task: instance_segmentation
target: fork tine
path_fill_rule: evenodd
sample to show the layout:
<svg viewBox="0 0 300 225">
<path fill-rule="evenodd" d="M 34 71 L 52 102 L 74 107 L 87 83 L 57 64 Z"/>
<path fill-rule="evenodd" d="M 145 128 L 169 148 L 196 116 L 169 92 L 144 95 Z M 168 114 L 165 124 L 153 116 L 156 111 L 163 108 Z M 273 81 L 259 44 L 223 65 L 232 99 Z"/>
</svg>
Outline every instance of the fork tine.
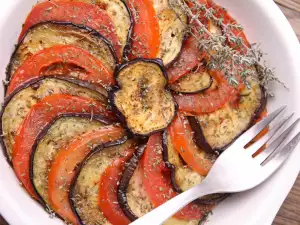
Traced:
<svg viewBox="0 0 300 225">
<path fill-rule="evenodd" d="M 287 106 L 283 106 L 281 107 L 269 115 L 264 119 L 262 121 L 255 125 L 243 134 L 236 142 L 244 147 L 247 144 L 257 135 L 274 120 L 286 107 Z"/>
<path fill-rule="evenodd" d="M 269 147 L 268 147 L 256 157 L 253 159 L 260 164 L 264 162 L 281 144 L 285 141 L 288 136 L 293 130 L 296 126 L 300 120 L 300 119 L 297 119 L 290 127 L 283 132 L 280 136 L 276 138 L 276 140 L 271 143 Z"/>
<path fill-rule="evenodd" d="M 257 152 L 262 146 L 269 142 L 286 123 L 293 117 L 294 113 L 292 113 L 292 114 L 287 117 L 286 117 L 275 126 L 265 135 L 246 149 L 247 153 L 251 155 L 251 156 Z"/>
<path fill-rule="evenodd" d="M 269 176 L 275 172 L 283 163 L 297 146 L 300 140 L 300 131 L 290 142 L 280 149 L 272 154 L 267 160 L 265 165 L 263 165 L 263 170 L 264 176 Z"/>
</svg>

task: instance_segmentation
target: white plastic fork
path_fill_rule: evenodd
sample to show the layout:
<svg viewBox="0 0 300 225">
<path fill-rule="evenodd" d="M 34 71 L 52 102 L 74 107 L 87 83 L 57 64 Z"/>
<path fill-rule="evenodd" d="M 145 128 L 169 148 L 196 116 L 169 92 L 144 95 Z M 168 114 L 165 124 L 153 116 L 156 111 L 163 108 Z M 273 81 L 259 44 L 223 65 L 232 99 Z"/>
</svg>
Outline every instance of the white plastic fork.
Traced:
<svg viewBox="0 0 300 225">
<path fill-rule="evenodd" d="M 291 132 L 300 120 L 298 119 L 288 128 L 284 132 L 280 133 L 281 129 L 287 122 L 291 118 L 293 114 L 287 118 L 284 119 L 264 136 L 253 145 L 246 149 L 244 147 L 276 118 L 286 107 L 283 106 L 272 113 L 262 121 L 251 128 L 233 143 L 218 159 L 214 164 L 207 177 L 198 185 L 186 191 L 153 210 L 149 213 L 130 224 L 133 225 L 159 225 L 185 206 L 195 200 L 203 196 L 216 193 L 235 193 L 245 191 L 253 188 L 259 185 L 274 173 L 283 163 L 295 148 L 300 140 L 300 131 L 290 142 L 283 146 L 284 141 L 289 139 Z M 253 158 L 253 154 L 256 153 L 266 142 L 270 145 L 261 153 L 257 157 Z M 273 135 L 277 135 L 276 139 L 272 141 Z M 270 139 L 272 142 L 269 144 Z"/>
</svg>

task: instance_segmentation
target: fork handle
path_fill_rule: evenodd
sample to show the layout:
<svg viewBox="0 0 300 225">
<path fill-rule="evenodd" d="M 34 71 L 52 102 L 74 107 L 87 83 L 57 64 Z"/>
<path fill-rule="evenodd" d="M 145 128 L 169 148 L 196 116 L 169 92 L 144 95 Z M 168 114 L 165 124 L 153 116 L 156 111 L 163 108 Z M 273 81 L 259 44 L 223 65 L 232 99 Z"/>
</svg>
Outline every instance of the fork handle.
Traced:
<svg viewBox="0 0 300 225">
<path fill-rule="evenodd" d="M 208 187 L 210 186 L 205 185 L 205 182 L 202 183 L 180 194 L 163 204 L 153 210 L 142 217 L 131 223 L 131 225 L 149 225 L 147 224 L 155 225 L 159 225 L 161 224 L 176 213 L 178 211 L 182 209 L 182 208 L 196 199 L 212 193 L 211 188 Z"/>
</svg>

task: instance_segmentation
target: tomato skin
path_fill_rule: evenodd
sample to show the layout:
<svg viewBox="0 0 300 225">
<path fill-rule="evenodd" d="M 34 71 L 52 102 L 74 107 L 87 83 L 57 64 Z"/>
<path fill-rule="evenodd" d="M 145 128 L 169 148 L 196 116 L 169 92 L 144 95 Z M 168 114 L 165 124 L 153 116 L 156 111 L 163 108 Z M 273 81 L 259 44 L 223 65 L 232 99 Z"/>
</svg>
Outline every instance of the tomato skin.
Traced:
<svg viewBox="0 0 300 225">
<path fill-rule="evenodd" d="M 228 11 L 219 5 L 217 5 L 211 1 L 208 2 L 210 2 L 209 5 L 214 8 L 215 12 L 215 16 L 218 18 L 223 18 L 223 23 L 225 26 L 238 24 L 236 23 L 238 22 L 234 19 L 232 17 L 228 12 Z M 239 37 L 243 41 L 245 46 L 249 48 L 251 47 L 251 46 L 243 30 L 240 30 L 236 28 L 228 28 L 231 33 L 236 37 Z M 230 40 L 229 35 L 228 37 L 228 45 L 232 48 L 245 53 L 247 52 L 247 49 L 243 46 L 236 45 L 236 44 L 231 41 Z"/>
<path fill-rule="evenodd" d="M 235 88 L 229 84 L 225 79 L 223 75 L 218 71 L 210 71 L 210 74 L 215 78 L 218 83 L 217 89 L 207 91 L 203 93 L 193 94 L 187 94 L 175 95 L 176 102 L 177 102 L 179 107 L 179 111 L 191 115 L 199 115 L 213 112 L 223 107 L 226 103 L 230 102 L 234 102 L 238 99 L 239 95 L 239 90 L 245 85 L 241 85 L 237 88 Z"/>
<path fill-rule="evenodd" d="M 90 132 L 83 135 L 69 144 L 66 148 L 61 149 L 53 162 L 49 173 L 48 180 L 48 193 L 50 202 L 50 206 L 62 217 L 68 221 L 77 224 L 77 219 L 72 210 L 69 202 L 68 193 L 72 179 L 74 179 L 76 166 L 78 166 L 93 149 L 91 146 L 98 145 L 112 141 L 116 141 L 124 137 L 125 133 L 124 129 L 120 127 L 112 126 L 106 126 L 108 127 L 101 128 L 95 131 Z"/>
<path fill-rule="evenodd" d="M 112 164 L 112 165 L 108 167 L 102 175 L 101 180 L 99 184 L 99 207 L 102 212 L 109 222 L 114 225 L 127 225 L 132 222 L 126 217 L 121 208 L 119 204 L 115 204 L 118 202 L 117 196 L 117 192 L 118 184 L 121 178 L 121 175 L 124 170 L 124 166 L 126 161 L 134 154 L 135 149 L 128 149 L 124 157 L 116 159 Z"/>
<path fill-rule="evenodd" d="M 18 133 L 15 139 L 15 144 L 13 149 L 12 160 L 14 170 L 18 178 L 30 195 L 37 199 L 38 198 L 30 181 L 30 159 L 33 146 L 37 137 L 43 128 L 44 128 L 55 118 L 64 113 L 82 113 L 84 109 L 86 113 L 90 113 L 99 114 L 110 118 L 114 115 L 106 110 L 106 106 L 102 103 L 91 99 L 63 94 L 56 94 L 46 97 L 32 107 L 29 113 L 28 113 L 18 131 Z"/>
<path fill-rule="evenodd" d="M 7 94 L 12 93 L 17 87 L 21 85 L 25 82 L 31 79 L 36 78 L 42 75 L 48 75 L 46 74 L 41 74 L 42 70 L 50 67 L 56 63 L 73 64 L 84 69 L 87 73 L 79 75 L 78 79 L 90 82 L 96 84 L 100 86 L 110 86 L 115 84 L 115 80 L 113 76 L 113 71 L 109 68 L 104 65 L 92 55 L 86 51 L 77 47 L 68 45 L 59 45 L 44 49 L 36 53 L 32 56 L 27 59 L 17 70 L 13 76 L 8 87 Z M 65 73 L 60 75 L 66 75 Z"/>
<path fill-rule="evenodd" d="M 160 36 L 159 25 L 155 10 L 153 4 L 152 0 L 129 0 L 128 5 L 132 13 L 134 22 L 132 44 L 132 48 L 131 53 L 129 56 L 130 59 L 139 58 L 156 58 L 158 54 L 160 46 L 160 41 L 161 43 Z M 138 14 L 138 16 L 135 15 Z"/>
<path fill-rule="evenodd" d="M 119 60 L 122 58 L 121 47 L 119 43 L 119 39 L 115 31 L 114 25 L 111 20 L 106 11 L 95 5 L 87 3 L 81 2 L 57 1 L 53 2 L 49 1 L 45 1 L 34 6 L 34 7 L 28 16 L 24 24 L 24 26 L 20 35 L 19 40 L 23 37 L 26 31 L 31 27 L 36 24 L 47 21 L 54 21 L 67 22 L 85 26 L 92 28 L 98 32 L 111 42 L 115 50 Z"/>
<path fill-rule="evenodd" d="M 155 208 L 172 198 L 176 196 L 177 194 L 173 189 L 171 185 L 170 176 L 167 174 L 165 174 L 166 168 L 163 161 L 162 156 L 162 134 L 154 134 L 149 138 L 146 149 L 142 158 L 143 181 L 144 186 L 148 196 Z M 177 218 L 185 220 L 199 219 L 202 218 L 205 210 L 205 206 L 196 205 L 192 203 L 185 207 L 180 211 L 173 216 Z"/>
<path fill-rule="evenodd" d="M 178 59 L 167 69 L 168 79 L 169 77 L 169 83 L 173 83 L 175 82 L 183 76 L 190 72 L 193 69 L 200 64 L 201 60 L 203 59 L 205 55 L 199 50 L 197 46 L 197 42 L 194 37 L 189 37 L 184 41 L 182 49 Z"/>
<path fill-rule="evenodd" d="M 186 118 L 179 114 L 175 118 L 170 126 L 169 125 L 168 131 L 170 135 L 175 148 L 189 167 L 203 176 L 206 176 L 211 168 L 213 163 L 212 161 L 206 158 L 206 153 L 202 150 L 197 147 L 193 139 L 193 132 Z"/>
</svg>

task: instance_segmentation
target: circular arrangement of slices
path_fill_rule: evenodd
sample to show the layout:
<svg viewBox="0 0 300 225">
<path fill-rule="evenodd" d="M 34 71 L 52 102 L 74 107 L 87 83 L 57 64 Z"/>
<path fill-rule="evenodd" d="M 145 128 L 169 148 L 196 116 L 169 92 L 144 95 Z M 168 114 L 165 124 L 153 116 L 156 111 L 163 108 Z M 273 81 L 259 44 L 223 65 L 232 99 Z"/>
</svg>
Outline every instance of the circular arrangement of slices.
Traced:
<svg viewBox="0 0 300 225">
<path fill-rule="evenodd" d="M 263 89 L 257 80 L 249 78 L 248 85 L 234 86 L 228 83 L 222 71 L 208 68 L 207 63 L 210 59 L 197 45 L 196 37 L 186 32 L 192 21 L 173 0 L 52 0 L 39 3 L 33 7 L 24 24 L 15 50 L 8 65 L 6 95 L 1 115 L 1 134 L 4 152 L 16 175 L 25 190 L 49 212 L 53 213 L 68 223 L 89 225 L 96 224 L 126 225 L 182 192 L 202 182 L 220 153 L 253 124 L 264 108 L 266 101 Z M 184 208 L 164 224 L 187 225 L 198 224 L 215 205 L 226 197 L 223 193 L 200 198 Z M 227 23 L 235 23 L 226 10 L 210 1 L 197 0 L 202 4 L 215 8 L 219 17 L 227 17 Z M 214 35 L 221 34 L 223 28 L 199 13 L 206 21 L 207 29 Z M 248 43 L 244 33 L 240 31 L 239 35 Z"/>
</svg>

